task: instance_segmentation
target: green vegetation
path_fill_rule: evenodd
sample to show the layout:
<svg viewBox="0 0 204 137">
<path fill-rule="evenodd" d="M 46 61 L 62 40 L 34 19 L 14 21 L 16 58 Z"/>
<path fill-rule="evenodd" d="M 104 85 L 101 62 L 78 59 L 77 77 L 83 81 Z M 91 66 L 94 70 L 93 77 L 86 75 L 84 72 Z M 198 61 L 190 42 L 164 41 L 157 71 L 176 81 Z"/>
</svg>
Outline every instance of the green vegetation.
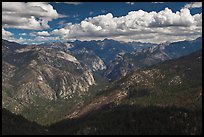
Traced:
<svg viewBox="0 0 204 137">
<path fill-rule="evenodd" d="M 30 105 L 29 107 L 25 107 L 21 113 L 24 117 L 28 119 L 36 122 L 42 125 L 50 125 L 54 123 L 64 119 L 64 117 L 75 110 L 77 108 L 82 106 L 86 103 L 87 104 L 92 101 L 92 100 L 96 95 L 99 91 L 100 89 L 109 84 L 107 80 L 98 75 L 95 76 L 95 77 L 97 84 L 90 87 L 89 91 L 80 94 L 75 93 L 72 98 L 66 99 L 60 99 L 53 101 L 47 100 L 37 97 L 35 97 L 36 102 L 38 102 L 38 105 Z"/>
<path fill-rule="evenodd" d="M 2 135 L 44 135 L 48 134 L 48 129 L 44 128 L 46 127 L 41 126 L 34 122 L 31 122 L 27 120 L 21 116 L 13 114 L 7 110 L 3 109 L 2 110 Z"/>
<path fill-rule="evenodd" d="M 151 106 L 147 107 L 135 106 L 124 105 L 117 107 L 107 106 L 102 108 L 102 109 L 88 114 L 83 117 L 77 119 L 69 120 L 65 120 L 55 124 L 50 127 L 51 134 L 68 135 L 66 134 L 78 135 L 83 134 L 81 135 L 87 134 L 94 135 L 92 134 L 99 135 L 186 135 L 195 135 L 202 134 L 202 118 L 201 111 L 192 111 L 181 108 L 173 107 L 166 107 L 166 108 Z"/>
<path fill-rule="evenodd" d="M 59 99 L 55 101 L 51 101 L 43 99 L 40 98 L 36 99 L 39 105 L 30 105 L 30 106 L 25 108 L 21 113 L 24 116 L 28 119 L 36 122 L 42 125 L 49 125 L 58 121 L 62 120 L 67 114 L 80 105 L 80 102 L 83 102 L 83 97 L 78 96 L 80 95 L 76 95 L 72 98 L 68 99 Z"/>
<path fill-rule="evenodd" d="M 15 95 L 17 88 L 12 88 L 5 84 L 3 87 L 3 96 L 7 98 L 3 99 L 4 106 L 11 111 L 14 112 L 16 108 L 19 109 L 20 116 L 15 115 L 6 110 L 2 110 L 3 118 L 2 116 L 3 134 L 71 134 L 75 135 L 98 134 L 113 135 L 111 134 L 126 135 L 126 134 L 133 135 L 177 135 L 202 135 L 202 51 L 198 51 L 190 55 L 174 60 L 164 62 L 145 69 L 138 70 L 125 77 L 110 83 L 100 75 L 104 72 L 95 72 L 94 77 L 97 84 L 89 88 L 89 91 L 83 93 L 77 92 L 66 99 L 62 99 L 57 95 L 58 99 L 53 101 L 40 98 L 34 95 L 30 99 L 35 102 L 30 104 L 25 101 L 25 100 L 17 98 Z M 17 87 L 23 74 L 31 72 L 21 67 L 21 72 L 10 82 Z M 78 118 L 72 119 L 66 119 L 70 115 L 79 110 L 81 110 L 81 115 L 73 115 Z M 70 68 L 66 67 L 62 68 L 65 70 L 71 69 L 74 73 L 75 66 L 71 65 Z M 51 85 L 55 86 L 55 82 L 61 81 L 56 78 L 53 84 L 51 81 Z M 26 81 L 33 76 L 32 75 L 25 79 Z M 78 69 L 77 74 L 83 73 Z M 117 93 L 126 93 L 121 95 Z M 60 70 L 59 74 L 63 75 Z M 121 100 L 117 99 L 122 96 Z"/>
</svg>

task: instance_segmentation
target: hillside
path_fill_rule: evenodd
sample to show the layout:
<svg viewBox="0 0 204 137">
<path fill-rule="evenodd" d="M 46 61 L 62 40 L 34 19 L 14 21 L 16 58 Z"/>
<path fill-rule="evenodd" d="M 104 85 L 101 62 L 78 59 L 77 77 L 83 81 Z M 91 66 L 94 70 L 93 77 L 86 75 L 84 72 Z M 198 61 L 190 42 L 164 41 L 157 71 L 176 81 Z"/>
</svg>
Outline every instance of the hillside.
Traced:
<svg viewBox="0 0 204 137">
<path fill-rule="evenodd" d="M 48 133 L 48 130 L 44 127 L 41 126 L 34 122 L 31 122 L 21 116 L 13 114 L 9 111 L 5 109 L 2 109 L 2 135 L 44 135 Z"/>
<path fill-rule="evenodd" d="M 110 61 L 109 65 L 105 71 L 104 76 L 112 80 L 116 80 L 120 78 L 121 76 L 125 76 L 130 73 L 134 70 L 148 67 L 158 63 L 164 62 L 164 61 L 178 58 L 192 53 L 201 49 L 202 49 L 202 37 L 200 37 L 196 39 L 191 41 L 183 41 L 168 43 L 164 43 L 156 45 L 153 45 L 153 44 L 149 47 L 139 50 L 137 49 L 131 52 L 122 54 L 117 54 L 116 58 Z"/>
<path fill-rule="evenodd" d="M 100 93 L 94 100 L 89 102 L 84 106 L 75 111 L 71 115 L 67 115 L 65 119 L 68 118 L 71 120 L 65 120 L 51 126 L 51 130 L 56 128 L 60 131 L 54 133 L 59 134 L 132 134 L 166 134 L 170 135 L 181 134 L 202 134 L 202 59 L 202 51 L 199 51 L 192 54 L 175 60 L 169 61 L 150 67 L 150 68 L 134 72 L 128 76 L 121 79 L 116 82 L 111 86 Z"/>
<path fill-rule="evenodd" d="M 2 116 L 3 135 L 128 135 L 202 135 L 202 10 L 202 2 L 193 1 L 177 2 L 96 2 L 50 1 L 52 2 L 2 2 Z"/>
<path fill-rule="evenodd" d="M 157 62 L 157 64 L 153 66 L 136 69 L 125 76 L 121 77 L 117 80 L 112 82 L 102 76 L 105 66 L 101 58 L 92 51 L 84 48 L 73 51 L 65 50 L 64 47 L 62 49 L 58 47 L 54 48 L 49 48 L 49 46 L 25 46 L 15 45 L 13 49 L 11 49 L 7 46 L 10 42 L 3 41 L 2 47 L 7 47 L 2 54 L 3 59 L 2 62 L 3 87 L 2 96 L 3 107 L 15 113 L 20 114 L 30 121 L 34 121 L 43 125 L 50 125 L 61 120 L 79 118 L 94 111 L 102 110 L 104 106 L 118 107 L 123 106 L 133 106 L 147 108 L 145 107 L 167 108 L 165 107 L 183 109 L 190 111 L 199 111 L 201 107 L 202 95 L 202 52 L 199 51 L 187 56 L 167 61 Z M 146 50 L 149 52 L 148 47 Z"/>
</svg>

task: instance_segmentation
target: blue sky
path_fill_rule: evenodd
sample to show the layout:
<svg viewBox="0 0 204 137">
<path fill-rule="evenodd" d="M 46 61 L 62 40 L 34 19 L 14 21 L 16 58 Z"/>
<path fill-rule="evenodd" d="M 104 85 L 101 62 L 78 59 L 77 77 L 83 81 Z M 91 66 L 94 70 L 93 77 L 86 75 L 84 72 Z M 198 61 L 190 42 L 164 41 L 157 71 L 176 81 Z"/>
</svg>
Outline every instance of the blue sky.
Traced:
<svg viewBox="0 0 204 137">
<path fill-rule="evenodd" d="M 14 41 L 21 43 L 27 43 L 29 44 L 56 41 L 77 40 L 95 40 L 107 38 L 123 41 L 135 41 L 159 43 L 167 41 L 173 41 L 193 39 L 202 35 L 202 3 L 198 2 L 164 2 L 162 3 L 144 2 L 83 2 L 79 3 L 75 2 L 37 2 L 26 3 L 22 2 L 9 2 L 11 3 L 2 2 L 2 37 L 7 40 Z"/>
</svg>

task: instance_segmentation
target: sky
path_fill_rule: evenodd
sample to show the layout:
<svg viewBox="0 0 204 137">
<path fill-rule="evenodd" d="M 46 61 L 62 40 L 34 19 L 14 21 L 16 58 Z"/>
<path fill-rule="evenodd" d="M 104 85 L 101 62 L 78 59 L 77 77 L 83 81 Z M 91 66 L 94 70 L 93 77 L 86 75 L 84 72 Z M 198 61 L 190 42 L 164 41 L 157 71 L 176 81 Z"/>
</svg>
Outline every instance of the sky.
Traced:
<svg viewBox="0 0 204 137">
<path fill-rule="evenodd" d="M 58 42 L 79 40 L 84 41 L 94 40 L 113 39 L 119 41 L 129 42 L 134 41 L 155 43 L 172 42 L 184 40 L 192 40 L 198 37 L 202 36 L 202 2 L 2 2 L 2 38 L 11 41 L 17 42 L 23 44 L 37 44 L 47 42 Z"/>
</svg>

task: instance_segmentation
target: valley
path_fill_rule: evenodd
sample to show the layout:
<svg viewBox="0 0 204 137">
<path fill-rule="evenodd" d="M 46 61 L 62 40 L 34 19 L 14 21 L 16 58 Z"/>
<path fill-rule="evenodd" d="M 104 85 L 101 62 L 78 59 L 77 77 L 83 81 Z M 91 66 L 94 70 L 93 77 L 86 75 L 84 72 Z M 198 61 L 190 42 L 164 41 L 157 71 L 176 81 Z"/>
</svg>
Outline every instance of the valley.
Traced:
<svg viewBox="0 0 204 137">
<path fill-rule="evenodd" d="M 202 135 L 202 35 L 202 2 L 193 1 L 179 2 L 138 2 L 134 1 L 126 2 L 106 2 L 102 1 L 92 2 L 75 1 L 57 2 L 2 2 L 2 127 L 2 135 Z"/>
<path fill-rule="evenodd" d="M 172 43 L 169 50 L 168 45 L 164 46 L 158 45 L 152 51 L 152 47 L 145 47 L 139 51 L 137 45 L 131 47 L 133 52 L 119 48 L 116 55 L 112 55 L 111 50 L 116 47 L 103 44 L 103 47 L 107 48 L 107 53 L 103 51 L 103 53 L 109 54 L 108 58 L 113 58 L 107 63 L 101 56 L 99 50 L 101 44 L 97 47 L 98 42 L 91 42 L 91 44 L 95 43 L 96 45 L 88 47 L 78 42 L 69 44 L 72 48 L 61 48 L 61 46 L 53 48 L 42 45 L 37 46 L 21 45 L 2 40 L 3 73 L 3 86 L 2 95 L 3 107 L 12 112 L 22 116 L 31 121 L 34 121 L 43 126 L 47 130 L 48 134 L 99 134 L 103 133 L 110 134 L 117 132 L 119 134 L 143 134 L 142 125 L 140 125 L 138 131 L 117 128 L 117 129 L 112 128 L 108 121 L 114 122 L 107 117 L 110 116 L 115 116 L 118 111 L 127 112 L 120 118 L 126 120 L 126 113 L 129 115 L 144 113 L 150 113 L 147 111 L 159 111 L 165 120 L 166 114 L 162 114 L 167 112 L 172 109 L 174 111 L 167 117 L 171 117 L 181 112 L 181 116 L 174 120 L 183 119 L 183 114 L 187 114 L 195 118 L 191 123 L 190 127 L 196 126 L 196 130 L 190 129 L 189 131 L 177 132 L 180 134 L 200 134 L 200 124 L 194 125 L 201 118 L 199 114 L 202 108 L 202 55 L 201 46 L 191 46 L 201 44 L 201 38 L 188 42 L 178 42 L 185 45 L 187 50 L 183 51 L 182 49 L 172 50 L 179 43 Z M 144 134 L 157 134 L 157 129 L 154 133 L 153 129 L 151 132 L 144 132 Z M 93 119 L 99 127 L 91 127 Z M 102 127 L 107 125 L 109 129 L 104 132 Z M 152 112 L 152 120 L 154 120 L 157 114 Z M 173 126 L 171 130 L 181 125 L 175 125 L 169 121 Z M 162 134 L 172 134 L 163 129 Z M 66 129 L 74 122 L 74 128 Z M 11 43 L 15 45 L 15 48 L 10 48 Z M 107 123 L 103 123 L 100 119 L 104 119 Z M 156 121 L 160 123 L 158 126 L 162 125 L 162 121 Z M 144 60 L 149 60 L 146 65 Z M 137 122 L 139 119 L 132 118 Z M 54 133 L 52 128 L 57 129 Z M 176 52 L 177 56 L 172 55 Z M 132 63 L 132 67 L 128 66 Z M 119 63 L 114 63 L 120 60 Z"/>
</svg>

